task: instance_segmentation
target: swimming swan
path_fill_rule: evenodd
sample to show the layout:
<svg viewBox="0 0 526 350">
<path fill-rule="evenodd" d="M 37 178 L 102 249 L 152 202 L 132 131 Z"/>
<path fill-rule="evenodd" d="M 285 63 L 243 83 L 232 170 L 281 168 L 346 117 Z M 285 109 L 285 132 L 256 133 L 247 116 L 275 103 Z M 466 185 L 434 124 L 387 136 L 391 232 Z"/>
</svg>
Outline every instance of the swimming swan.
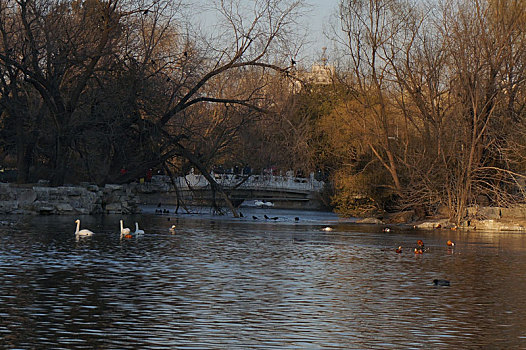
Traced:
<svg viewBox="0 0 526 350">
<path fill-rule="evenodd" d="M 120 220 L 120 225 L 121 235 L 125 235 L 130 234 L 130 229 L 128 228 L 123 228 L 123 220 Z"/>
<path fill-rule="evenodd" d="M 134 234 L 137 235 L 144 234 L 144 230 L 140 230 L 137 222 L 135 222 L 135 230 Z"/>
<path fill-rule="evenodd" d="M 78 219 L 74 222 L 77 224 L 75 234 L 77 236 L 89 236 L 93 235 L 93 232 L 87 229 L 78 230 L 80 229 L 80 220 Z"/>
</svg>

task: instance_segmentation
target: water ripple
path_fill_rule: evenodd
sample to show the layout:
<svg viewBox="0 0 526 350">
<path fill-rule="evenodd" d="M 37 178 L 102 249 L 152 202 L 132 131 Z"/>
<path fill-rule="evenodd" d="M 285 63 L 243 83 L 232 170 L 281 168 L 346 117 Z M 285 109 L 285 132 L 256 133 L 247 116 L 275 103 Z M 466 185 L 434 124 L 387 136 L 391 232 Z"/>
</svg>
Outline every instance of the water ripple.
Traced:
<svg viewBox="0 0 526 350">
<path fill-rule="evenodd" d="M 121 240 L 115 229 L 118 218 L 104 218 L 85 223 L 97 228 L 95 237 L 77 241 L 72 235 L 71 220 L 45 218 L 16 226 L 3 233 L 0 245 L 0 346 L 7 348 L 45 348 L 64 349 L 107 348 L 132 349 L 218 349 L 299 349 L 420 349 L 431 343 L 435 349 L 463 348 L 526 348 L 524 303 L 526 279 L 522 274 L 525 268 L 526 238 L 516 235 L 453 237 L 458 244 L 453 252 L 444 246 L 448 233 L 410 231 L 388 233 L 342 225 L 330 234 L 320 231 L 321 220 L 312 219 L 301 225 L 213 219 L 177 219 L 178 234 L 167 234 L 165 218 L 142 217 L 141 226 L 148 232 L 144 237 Z M 430 251 L 422 256 L 406 253 L 399 255 L 392 250 L 398 246 L 410 247 L 421 237 Z M 434 278 L 446 278 L 452 281 L 451 287 L 438 288 L 431 283 Z"/>
</svg>

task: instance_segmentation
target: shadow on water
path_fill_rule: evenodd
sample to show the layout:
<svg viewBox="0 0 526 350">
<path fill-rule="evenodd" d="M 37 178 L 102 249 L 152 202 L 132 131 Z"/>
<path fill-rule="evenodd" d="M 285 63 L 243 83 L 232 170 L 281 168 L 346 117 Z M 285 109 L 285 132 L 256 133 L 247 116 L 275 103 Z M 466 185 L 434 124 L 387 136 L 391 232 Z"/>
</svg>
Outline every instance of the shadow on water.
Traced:
<svg viewBox="0 0 526 350">
<path fill-rule="evenodd" d="M 75 239 L 75 217 L 0 217 L 0 345 L 5 348 L 116 348 L 121 349 L 194 348 L 338 348 L 345 349 L 428 348 L 525 348 L 526 313 L 525 298 L 526 238 L 523 234 L 446 231 L 393 230 L 382 233 L 382 227 L 355 224 L 350 220 L 341 220 L 330 213 L 250 209 L 242 210 L 244 217 L 215 216 L 205 211 L 193 215 L 157 214 L 152 210 L 140 215 L 123 217 L 126 226 L 133 229 L 136 220 L 146 232 L 144 236 L 120 239 L 118 215 L 80 217 L 82 226 L 95 232 L 94 237 Z M 427 251 L 419 256 L 412 252 L 418 239 L 424 240 Z M 452 281 L 449 287 L 433 286 L 435 278 Z M 455 240 L 455 248 L 446 247 L 447 239 Z M 172 235 L 167 229 L 176 224 L 176 234 Z M 403 246 L 402 254 L 394 253 L 397 246 Z M 321 231 L 326 226 L 334 227 L 332 231 Z"/>
</svg>

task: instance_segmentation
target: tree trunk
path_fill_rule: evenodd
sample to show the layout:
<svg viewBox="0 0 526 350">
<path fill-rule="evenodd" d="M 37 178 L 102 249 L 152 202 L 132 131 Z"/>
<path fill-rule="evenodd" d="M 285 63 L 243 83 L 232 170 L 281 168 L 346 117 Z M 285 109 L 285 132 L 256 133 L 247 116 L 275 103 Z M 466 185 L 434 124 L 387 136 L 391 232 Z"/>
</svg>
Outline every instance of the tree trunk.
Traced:
<svg viewBox="0 0 526 350">
<path fill-rule="evenodd" d="M 28 148 L 27 137 L 24 133 L 23 126 L 23 120 L 19 115 L 16 119 L 16 135 L 17 167 L 17 183 L 22 184 L 28 182 L 29 170 L 29 156 L 31 152 Z"/>
<path fill-rule="evenodd" d="M 69 157 L 68 146 L 66 141 L 66 137 L 59 134 L 56 138 L 54 166 L 53 173 L 51 177 L 51 181 L 52 185 L 57 186 L 64 185 L 66 178 L 67 167 L 69 162 Z"/>
<path fill-rule="evenodd" d="M 197 168 L 210 184 L 212 188 L 212 191 L 217 191 L 223 198 L 228 207 L 232 213 L 234 217 L 238 218 L 239 216 L 235 207 L 226 193 L 223 189 L 221 185 L 217 183 L 206 168 L 194 154 L 188 150 L 182 145 L 180 143 L 176 143 L 176 145 L 180 151 L 182 156 L 184 157 Z"/>
<path fill-rule="evenodd" d="M 178 186 L 175 182 L 174 177 L 168 166 L 164 163 L 163 164 L 163 168 L 170 178 L 172 184 L 175 190 L 176 194 L 177 201 L 176 206 L 175 213 L 177 213 L 180 205 L 182 205 L 188 214 L 190 211 L 185 204 L 181 197 Z"/>
</svg>

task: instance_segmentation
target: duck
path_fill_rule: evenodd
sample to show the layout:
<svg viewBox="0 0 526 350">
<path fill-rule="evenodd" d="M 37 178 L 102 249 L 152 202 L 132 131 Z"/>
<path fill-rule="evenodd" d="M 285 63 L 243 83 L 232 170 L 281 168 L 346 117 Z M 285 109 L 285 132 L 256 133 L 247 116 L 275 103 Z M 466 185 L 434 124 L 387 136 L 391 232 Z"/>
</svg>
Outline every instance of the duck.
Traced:
<svg viewBox="0 0 526 350">
<path fill-rule="evenodd" d="M 443 279 L 434 279 L 433 282 L 435 286 L 450 286 L 450 281 Z"/>
<path fill-rule="evenodd" d="M 423 254 L 424 251 L 426 251 L 424 247 L 424 243 L 423 241 L 419 239 L 417 242 L 418 247 L 414 249 L 415 254 Z"/>
<path fill-rule="evenodd" d="M 400 246 L 394 251 L 397 251 L 395 252 L 399 254 L 402 253 L 402 246 Z"/>
<path fill-rule="evenodd" d="M 252 216 L 253 220 L 258 220 L 258 217 L 256 216 Z"/>
<path fill-rule="evenodd" d="M 446 244 L 451 247 L 452 247 L 456 244 L 450 240 L 448 240 Z"/>
<path fill-rule="evenodd" d="M 137 235 L 144 234 L 144 230 L 139 229 L 138 223 L 136 221 L 135 224 L 135 230 L 134 234 Z"/>
<path fill-rule="evenodd" d="M 329 226 L 322 228 L 322 231 L 326 231 L 329 232 L 333 230 L 333 228 Z"/>
<path fill-rule="evenodd" d="M 175 231 L 176 225 L 172 225 L 169 230 L 169 231 L 171 234 L 175 234 L 177 232 Z"/>
<path fill-rule="evenodd" d="M 297 222 L 301 219 L 299 217 L 295 217 L 294 220 L 296 222 Z"/>
<path fill-rule="evenodd" d="M 383 230 L 383 232 L 390 232 L 390 228 L 389 227 L 385 227 Z"/>
<path fill-rule="evenodd" d="M 265 213 L 264 218 L 268 220 L 269 219 L 270 219 Z"/>
<path fill-rule="evenodd" d="M 93 234 L 93 232 L 87 229 L 78 230 L 80 229 L 80 220 L 78 219 L 74 222 L 77 224 L 75 234 L 77 237 L 80 236 L 85 236 L 83 237 L 92 236 Z"/>
<path fill-rule="evenodd" d="M 130 229 L 128 228 L 123 228 L 123 220 L 120 220 L 120 229 L 121 235 L 122 235 L 126 236 L 124 235 L 130 234 Z"/>
</svg>

